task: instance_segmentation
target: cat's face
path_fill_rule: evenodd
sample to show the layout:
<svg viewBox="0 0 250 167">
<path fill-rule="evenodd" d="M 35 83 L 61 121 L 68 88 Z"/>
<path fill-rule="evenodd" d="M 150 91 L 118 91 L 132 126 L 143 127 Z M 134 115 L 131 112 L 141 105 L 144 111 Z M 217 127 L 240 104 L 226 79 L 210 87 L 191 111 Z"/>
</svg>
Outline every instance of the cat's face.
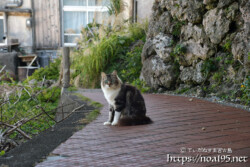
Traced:
<svg viewBox="0 0 250 167">
<path fill-rule="evenodd" d="M 120 87 L 120 81 L 117 75 L 117 72 L 116 71 L 112 71 L 114 72 L 110 74 L 105 74 L 103 71 L 101 75 L 102 76 L 101 83 L 103 87 L 107 88 L 111 88 L 115 89 L 119 87 Z"/>
</svg>

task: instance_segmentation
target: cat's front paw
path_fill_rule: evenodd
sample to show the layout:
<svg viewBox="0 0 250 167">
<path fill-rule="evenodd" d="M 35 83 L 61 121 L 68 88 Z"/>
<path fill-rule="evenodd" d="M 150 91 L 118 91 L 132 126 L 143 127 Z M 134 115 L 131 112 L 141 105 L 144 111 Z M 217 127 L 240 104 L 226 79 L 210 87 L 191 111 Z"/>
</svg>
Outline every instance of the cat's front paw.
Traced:
<svg viewBox="0 0 250 167">
<path fill-rule="evenodd" d="M 113 126 L 117 126 L 118 124 L 118 122 L 112 122 L 111 126 L 112 125 Z"/>
<path fill-rule="evenodd" d="M 104 121 L 104 125 L 111 125 L 111 122 L 107 122 L 109 121 L 105 122 Z"/>
</svg>

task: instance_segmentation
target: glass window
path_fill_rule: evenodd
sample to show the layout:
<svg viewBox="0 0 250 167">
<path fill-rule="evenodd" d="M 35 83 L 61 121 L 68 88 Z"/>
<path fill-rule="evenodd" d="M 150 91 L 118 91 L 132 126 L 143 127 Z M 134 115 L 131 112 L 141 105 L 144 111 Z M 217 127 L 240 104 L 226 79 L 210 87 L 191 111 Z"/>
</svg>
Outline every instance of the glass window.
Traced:
<svg viewBox="0 0 250 167">
<path fill-rule="evenodd" d="M 65 45 L 69 45 L 71 46 L 76 44 L 78 39 L 81 37 L 81 29 L 87 25 L 88 24 L 93 22 L 94 21 L 100 24 L 101 24 L 103 19 L 106 17 L 108 9 L 106 4 L 108 4 L 109 0 L 63 0 L 63 31 L 64 43 Z"/>
<path fill-rule="evenodd" d="M 88 0 L 88 6 L 107 6 L 109 4 L 109 0 Z"/>
<path fill-rule="evenodd" d="M 72 11 L 68 12 L 69 11 L 65 12 L 64 13 L 64 33 L 75 34 L 80 34 L 82 28 L 86 26 L 87 25 L 86 12 L 70 12 Z"/>
<path fill-rule="evenodd" d="M 64 7 L 65 6 L 87 6 L 87 0 L 63 0 Z"/>
<path fill-rule="evenodd" d="M 108 13 L 106 12 L 89 12 L 88 15 L 88 21 L 91 22 L 95 22 L 99 24 L 102 24 L 103 22 L 103 20 L 107 19 L 108 15 Z"/>
</svg>

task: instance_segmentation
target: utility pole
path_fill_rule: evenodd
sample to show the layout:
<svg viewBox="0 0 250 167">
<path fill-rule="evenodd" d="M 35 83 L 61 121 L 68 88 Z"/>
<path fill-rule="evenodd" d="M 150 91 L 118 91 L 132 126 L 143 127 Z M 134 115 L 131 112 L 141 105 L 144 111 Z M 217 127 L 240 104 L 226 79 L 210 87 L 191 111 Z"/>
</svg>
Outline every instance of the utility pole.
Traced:
<svg viewBox="0 0 250 167">
<path fill-rule="evenodd" d="M 63 76 L 62 87 L 64 88 L 68 88 L 70 85 L 70 51 L 69 47 L 63 47 Z"/>
</svg>

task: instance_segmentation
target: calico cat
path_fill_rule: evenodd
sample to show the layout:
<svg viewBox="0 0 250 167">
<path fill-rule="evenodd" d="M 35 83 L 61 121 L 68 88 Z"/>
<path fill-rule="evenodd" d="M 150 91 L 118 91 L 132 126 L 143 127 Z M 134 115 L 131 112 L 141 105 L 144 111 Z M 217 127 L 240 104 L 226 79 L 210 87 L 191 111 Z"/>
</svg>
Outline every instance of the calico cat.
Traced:
<svg viewBox="0 0 250 167">
<path fill-rule="evenodd" d="M 151 119 L 150 118 L 146 116 L 146 109 L 144 99 L 139 90 L 131 85 L 123 84 L 121 80 L 118 76 L 116 71 L 112 71 L 114 72 L 111 74 L 106 74 L 102 71 L 101 78 L 101 87 L 105 97 L 109 104 L 109 118 L 107 122 L 104 122 L 104 125 L 118 125 L 123 126 L 136 125 L 140 125 L 152 123 Z"/>
</svg>

